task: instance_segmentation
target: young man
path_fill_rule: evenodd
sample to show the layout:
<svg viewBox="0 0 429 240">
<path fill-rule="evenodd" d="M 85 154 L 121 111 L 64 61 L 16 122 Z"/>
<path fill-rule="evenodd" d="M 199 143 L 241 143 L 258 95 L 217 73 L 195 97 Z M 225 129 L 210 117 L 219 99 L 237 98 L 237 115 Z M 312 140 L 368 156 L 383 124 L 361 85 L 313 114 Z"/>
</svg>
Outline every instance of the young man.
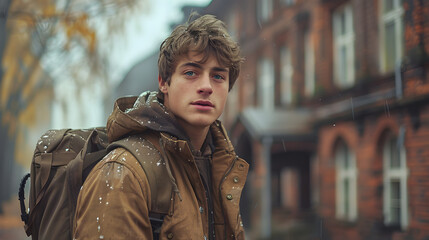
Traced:
<svg viewBox="0 0 429 240">
<path fill-rule="evenodd" d="M 145 92 L 137 98 L 126 98 L 118 99 L 107 124 L 109 142 L 138 135 L 142 140 L 134 144 L 140 144 L 145 150 L 144 164 L 165 168 L 168 174 L 163 184 L 172 184 L 169 210 L 163 221 L 159 235 L 160 239 L 245 239 L 239 211 L 239 203 L 248 170 L 248 164 L 236 155 L 224 128 L 217 119 L 223 112 L 229 91 L 238 77 L 242 60 L 237 43 L 230 38 L 223 22 L 210 15 L 204 15 L 185 25 L 178 26 L 161 45 L 158 63 L 159 69 L 159 92 Z M 143 169 L 137 159 L 142 151 L 130 152 L 123 148 L 116 148 L 94 167 L 85 182 L 79 195 L 74 225 L 74 239 L 153 239 L 149 210 L 154 208 L 155 201 L 152 196 L 147 169 Z"/>
</svg>

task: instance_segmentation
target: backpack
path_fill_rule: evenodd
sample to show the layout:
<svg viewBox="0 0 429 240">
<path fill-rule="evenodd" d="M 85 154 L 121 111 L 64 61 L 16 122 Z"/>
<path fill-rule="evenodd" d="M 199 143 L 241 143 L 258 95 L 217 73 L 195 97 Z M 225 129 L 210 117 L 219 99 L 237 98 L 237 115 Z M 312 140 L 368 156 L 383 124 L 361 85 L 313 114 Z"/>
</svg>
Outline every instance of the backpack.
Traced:
<svg viewBox="0 0 429 240">
<path fill-rule="evenodd" d="M 73 223 L 77 200 L 80 189 L 92 168 L 109 152 L 115 148 L 122 147 L 133 153 L 138 149 L 142 152 L 148 149 L 133 143 L 143 138 L 157 150 L 160 152 L 159 133 L 151 132 L 138 136 L 133 136 L 108 144 L 106 128 L 95 128 L 93 129 L 75 129 L 49 130 L 38 140 L 33 157 L 30 173 L 22 179 L 19 190 L 19 199 L 21 207 L 21 218 L 25 225 L 26 234 L 34 239 L 72 239 Z M 150 186 L 152 203 L 149 213 L 154 239 L 158 239 L 164 216 L 168 214 L 172 184 L 161 180 L 169 177 L 164 167 L 155 167 L 151 164 L 146 164 L 141 154 L 132 154 L 137 158 L 146 174 Z M 24 196 L 24 187 L 30 177 L 29 212 L 25 209 Z M 156 184 L 160 181 L 164 184 Z"/>
</svg>

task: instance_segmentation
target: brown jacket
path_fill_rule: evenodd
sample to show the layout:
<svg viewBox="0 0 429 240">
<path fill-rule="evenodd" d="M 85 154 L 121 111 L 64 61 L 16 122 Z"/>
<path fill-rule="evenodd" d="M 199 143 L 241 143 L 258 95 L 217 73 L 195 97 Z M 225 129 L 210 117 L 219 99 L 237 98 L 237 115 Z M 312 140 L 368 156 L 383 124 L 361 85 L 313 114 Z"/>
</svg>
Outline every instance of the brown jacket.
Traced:
<svg viewBox="0 0 429 240">
<path fill-rule="evenodd" d="M 174 116 L 163 107 L 162 100 L 156 93 L 144 93 L 138 98 L 124 98 L 117 101 L 113 112 L 108 121 L 108 135 L 111 142 L 128 135 L 148 131 L 160 131 L 162 154 L 153 148 L 154 153 L 149 155 L 147 160 L 162 167 L 167 167 L 171 178 L 164 180 L 172 182 L 175 187 L 171 195 L 170 214 L 165 216 L 159 239 L 208 239 L 208 205 L 205 195 L 205 190 L 192 154 L 191 148 L 186 136 L 175 123 Z M 86 180 L 79 195 L 74 225 L 74 239 L 152 239 L 152 233 L 148 213 L 152 203 L 148 182 L 144 171 L 134 155 L 122 148 L 118 148 L 109 153 L 105 158 L 96 165 Z M 242 190 L 247 176 L 248 164 L 237 156 L 222 125 L 217 120 L 210 128 L 214 141 L 215 149 L 212 156 L 212 191 L 216 239 L 245 239 L 239 211 L 239 204 Z M 161 164 L 161 154 L 164 158 L 166 164 Z"/>
</svg>

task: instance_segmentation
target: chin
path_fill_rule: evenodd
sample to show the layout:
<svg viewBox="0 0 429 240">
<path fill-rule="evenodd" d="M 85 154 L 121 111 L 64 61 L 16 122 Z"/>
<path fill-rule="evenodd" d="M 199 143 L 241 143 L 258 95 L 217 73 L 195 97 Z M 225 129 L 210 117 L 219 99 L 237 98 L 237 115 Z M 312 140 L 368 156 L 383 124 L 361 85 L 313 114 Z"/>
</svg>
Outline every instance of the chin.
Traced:
<svg viewBox="0 0 429 240">
<path fill-rule="evenodd" d="M 207 127 L 211 125 L 216 119 L 197 119 L 193 121 L 192 120 L 191 124 L 197 127 Z"/>
<path fill-rule="evenodd" d="M 214 121 L 200 121 L 202 122 L 198 122 L 193 125 L 197 127 L 202 127 L 202 128 L 210 126 Z"/>
</svg>

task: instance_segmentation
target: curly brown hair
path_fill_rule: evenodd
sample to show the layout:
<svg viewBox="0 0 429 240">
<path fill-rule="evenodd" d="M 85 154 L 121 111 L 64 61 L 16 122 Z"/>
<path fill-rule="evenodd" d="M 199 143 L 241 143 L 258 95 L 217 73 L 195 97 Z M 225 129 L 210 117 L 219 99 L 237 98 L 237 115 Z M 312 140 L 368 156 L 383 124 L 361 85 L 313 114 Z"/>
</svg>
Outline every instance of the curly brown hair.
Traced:
<svg viewBox="0 0 429 240">
<path fill-rule="evenodd" d="M 204 62 L 212 55 L 216 57 L 218 63 L 229 69 L 229 90 L 231 89 L 239 75 L 241 64 L 244 60 L 240 55 L 240 49 L 238 44 L 229 35 L 223 22 L 212 15 L 204 15 L 199 17 L 192 21 L 191 20 L 197 13 L 191 14 L 187 23 L 176 27 L 168 38 L 163 41 L 160 47 L 158 66 L 160 77 L 169 84 L 170 84 L 172 74 L 174 73 L 177 61 L 180 57 L 187 54 L 191 51 L 199 54 L 203 54 L 203 58 L 200 62 Z"/>
</svg>

